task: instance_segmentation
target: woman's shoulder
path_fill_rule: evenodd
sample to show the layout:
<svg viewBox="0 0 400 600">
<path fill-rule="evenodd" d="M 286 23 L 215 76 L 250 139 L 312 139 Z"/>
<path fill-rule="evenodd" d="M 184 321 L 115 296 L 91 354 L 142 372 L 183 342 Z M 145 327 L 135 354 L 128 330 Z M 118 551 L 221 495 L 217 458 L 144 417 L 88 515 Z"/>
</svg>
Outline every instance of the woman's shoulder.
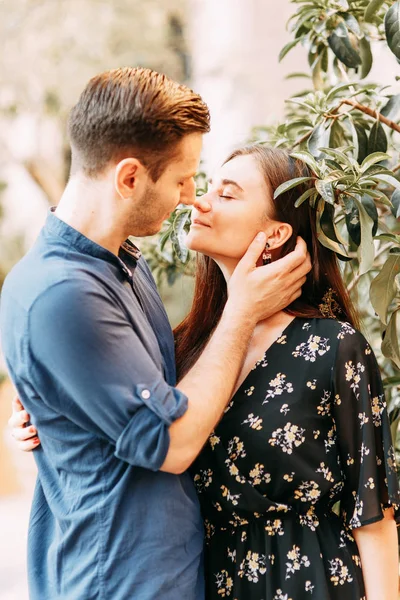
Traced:
<svg viewBox="0 0 400 600">
<path fill-rule="evenodd" d="M 332 318 L 314 318 L 310 319 L 298 318 L 301 328 L 304 332 L 314 336 L 316 335 L 322 338 L 329 338 L 332 343 L 335 339 L 339 342 L 343 341 L 342 346 L 349 344 L 365 345 L 369 343 L 361 332 L 348 322 Z"/>
<path fill-rule="evenodd" d="M 351 325 L 349 322 L 331 318 L 316 318 L 308 321 L 309 330 L 312 335 L 316 335 L 322 338 L 328 338 L 332 346 L 333 345 L 337 345 L 339 351 L 345 351 L 351 348 L 355 349 L 356 348 L 370 352 L 370 346 L 363 333 Z"/>
</svg>

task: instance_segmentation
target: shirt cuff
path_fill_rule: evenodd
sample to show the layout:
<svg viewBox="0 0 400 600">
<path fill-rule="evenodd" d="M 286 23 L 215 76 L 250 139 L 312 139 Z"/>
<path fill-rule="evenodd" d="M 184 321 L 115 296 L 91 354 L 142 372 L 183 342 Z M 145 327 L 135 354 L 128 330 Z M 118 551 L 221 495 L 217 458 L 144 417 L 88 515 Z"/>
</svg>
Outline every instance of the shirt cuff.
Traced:
<svg viewBox="0 0 400 600">
<path fill-rule="evenodd" d="M 169 386 L 162 380 L 152 385 L 140 384 L 135 387 L 135 399 L 141 404 L 118 438 L 116 445 L 115 456 L 120 459 L 132 465 L 155 471 L 159 470 L 165 460 L 170 445 L 169 426 L 186 412 L 188 404 L 187 397 L 177 389 Z"/>
</svg>

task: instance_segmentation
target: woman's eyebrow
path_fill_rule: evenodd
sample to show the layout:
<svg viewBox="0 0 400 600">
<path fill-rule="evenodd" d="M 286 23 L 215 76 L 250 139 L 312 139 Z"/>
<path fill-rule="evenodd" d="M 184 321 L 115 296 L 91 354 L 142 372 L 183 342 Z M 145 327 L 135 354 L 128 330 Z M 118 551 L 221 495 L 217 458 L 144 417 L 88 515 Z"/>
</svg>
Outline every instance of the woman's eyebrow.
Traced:
<svg viewBox="0 0 400 600">
<path fill-rule="evenodd" d="M 242 192 L 244 192 L 243 188 L 236 182 L 233 180 L 228 179 L 224 179 L 220 181 L 222 185 L 232 185 Z M 210 178 L 208 182 L 211 186 L 213 182 Z"/>
</svg>

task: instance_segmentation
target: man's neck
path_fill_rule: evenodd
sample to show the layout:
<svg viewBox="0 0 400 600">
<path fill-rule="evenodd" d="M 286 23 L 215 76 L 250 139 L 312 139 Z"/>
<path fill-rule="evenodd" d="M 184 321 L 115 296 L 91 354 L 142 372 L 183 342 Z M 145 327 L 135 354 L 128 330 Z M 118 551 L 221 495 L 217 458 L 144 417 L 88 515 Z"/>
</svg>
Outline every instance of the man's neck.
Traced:
<svg viewBox="0 0 400 600">
<path fill-rule="evenodd" d="M 111 183 L 106 180 L 96 181 L 74 176 L 69 181 L 55 212 L 56 216 L 97 244 L 118 255 L 119 248 L 126 238 L 126 234 L 118 217 L 117 208 L 114 198 L 114 191 Z"/>
</svg>

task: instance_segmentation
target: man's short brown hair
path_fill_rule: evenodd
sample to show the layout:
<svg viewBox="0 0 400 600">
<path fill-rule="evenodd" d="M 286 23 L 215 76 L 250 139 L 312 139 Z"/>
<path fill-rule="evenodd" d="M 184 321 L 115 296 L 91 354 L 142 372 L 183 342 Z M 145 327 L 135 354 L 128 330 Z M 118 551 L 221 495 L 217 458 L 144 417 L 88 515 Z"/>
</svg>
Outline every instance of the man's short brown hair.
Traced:
<svg viewBox="0 0 400 600">
<path fill-rule="evenodd" d="M 109 163 L 134 155 L 148 168 L 153 181 L 157 180 L 173 157 L 177 143 L 186 135 L 192 133 L 207 133 L 210 128 L 210 117 L 208 108 L 199 95 L 187 87 L 172 80 L 163 74 L 144 68 L 121 68 L 99 74 L 90 80 L 70 114 L 68 124 L 68 131 L 72 148 L 73 168 L 80 167 L 89 177 L 95 177 L 102 172 Z"/>
</svg>

